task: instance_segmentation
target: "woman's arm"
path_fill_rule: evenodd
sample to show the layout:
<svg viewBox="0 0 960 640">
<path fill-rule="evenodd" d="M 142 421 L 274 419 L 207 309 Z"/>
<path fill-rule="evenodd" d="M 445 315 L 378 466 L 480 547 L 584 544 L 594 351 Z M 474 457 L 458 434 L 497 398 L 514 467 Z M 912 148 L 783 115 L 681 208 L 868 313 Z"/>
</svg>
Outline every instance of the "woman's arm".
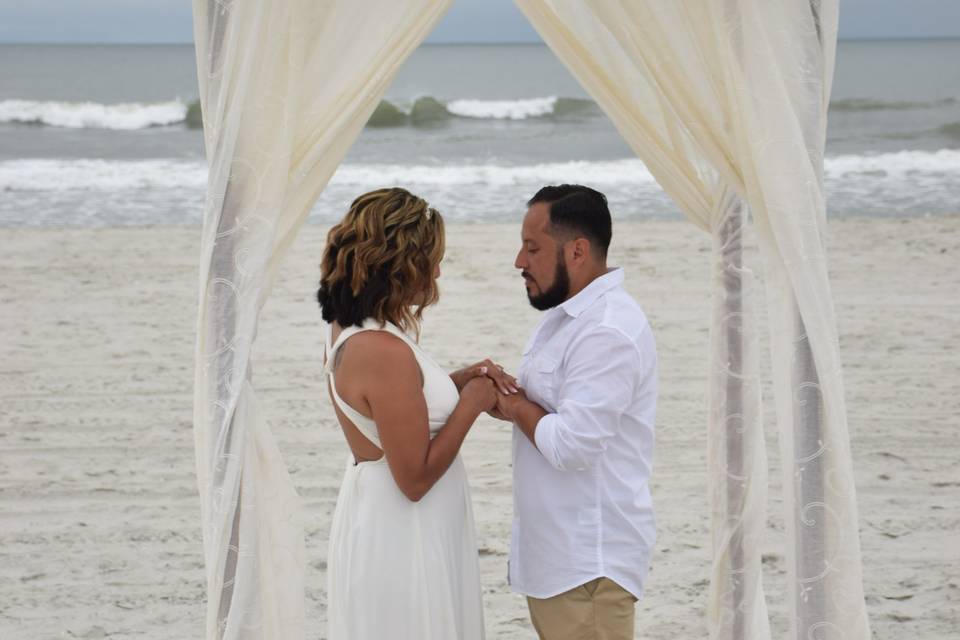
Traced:
<svg viewBox="0 0 960 640">
<path fill-rule="evenodd" d="M 484 375 L 475 376 L 464 383 L 458 404 L 438 434 L 431 440 L 429 430 L 428 413 L 422 387 L 422 374 L 410 347 L 396 336 L 381 332 L 365 332 L 351 338 L 352 347 L 341 365 L 342 373 L 348 355 L 351 361 L 349 366 L 369 407 L 378 432 L 387 462 L 396 483 L 405 496 L 412 501 L 419 501 L 446 471 L 455 458 L 467 433 L 479 414 L 495 407 L 497 393 L 492 380 Z"/>
</svg>

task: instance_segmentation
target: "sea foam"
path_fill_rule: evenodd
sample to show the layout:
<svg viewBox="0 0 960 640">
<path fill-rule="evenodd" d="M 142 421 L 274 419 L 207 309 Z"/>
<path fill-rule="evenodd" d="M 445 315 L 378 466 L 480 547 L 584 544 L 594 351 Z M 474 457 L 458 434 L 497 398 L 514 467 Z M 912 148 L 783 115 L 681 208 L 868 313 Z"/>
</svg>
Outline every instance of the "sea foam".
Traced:
<svg viewBox="0 0 960 640">
<path fill-rule="evenodd" d="M 579 161 L 517 166 L 482 164 L 445 165 L 361 164 L 345 164 L 340 166 L 330 182 L 334 185 L 355 185 L 358 189 L 378 187 L 386 184 L 434 186 L 470 185 L 505 186 L 541 183 L 580 182 L 597 185 L 608 185 L 626 183 L 649 183 L 654 181 L 646 167 L 637 158 L 607 161 Z M 26 159 L 0 162 L 0 190 L 13 191 L 109 191 L 147 188 L 154 189 L 203 188 L 206 178 L 206 164 L 198 160 L 96 160 Z"/>
<path fill-rule="evenodd" d="M 483 185 L 491 187 L 572 182 L 598 186 L 654 183 L 653 177 L 639 158 L 613 160 L 557 162 L 515 166 L 491 164 L 446 164 L 442 165 L 346 163 L 340 166 L 331 180 L 331 185 L 351 185 L 358 189 L 371 188 L 389 184 L 430 186 Z M 0 191 L 68 191 L 203 188 L 206 180 L 206 164 L 203 160 L 155 159 L 144 160 L 48 159 L 21 159 L 0 162 Z M 826 158 L 824 175 L 827 180 L 866 184 L 880 182 L 920 180 L 933 184 L 941 180 L 953 183 L 960 178 L 960 150 L 944 149 L 936 152 L 906 151 L 872 155 L 840 155 Z"/>
<path fill-rule="evenodd" d="M 545 116 L 553 113 L 558 99 L 556 96 L 511 100 L 483 100 L 463 99 L 453 100 L 447 103 L 447 110 L 456 116 L 484 119 L 502 119 L 519 120 Z"/>
<path fill-rule="evenodd" d="M 57 127 L 132 130 L 177 124 L 200 127 L 199 115 L 194 123 L 189 117 L 189 109 L 199 109 L 198 102 L 189 103 L 177 99 L 165 102 L 104 104 L 92 102 L 9 100 L 0 101 L 0 123 L 36 124 Z M 591 99 L 552 96 L 501 100 L 473 99 L 455 99 L 445 102 L 429 96 L 423 96 L 411 102 L 383 100 L 368 124 L 375 127 L 415 126 L 450 118 L 501 120 L 523 120 L 548 117 L 599 115 L 600 111 Z M 875 111 L 925 109 L 955 105 L 960 99 L 948 98 L 926 102 L 892 101 L 852 98 L 831 102 L 831 111 Z"/>
<path fill-rule="evenodd" d="M 58 127 L 75 128 L 92 128 L 122 130 L 133 130 L 156 126 L 170 125 L 184 121 L 188 107 L 184 102 L 177 100 L 167 102 L 148 104 L 138 103 L 102 104 L 90 102 L 72 102 L 13 100 L 0 101 L 0 123 L 16 123 L 39 124 Z"/>
<path fill-rule="evenodd" d="M 189 110 L 200 108 L 197 102 L 189 103 L 177 99 L 159 103 L 135 103 L 103 104 L 91 102 L 77 102 L 14 100 L 0 101 L 0 123 L 38 124 L 52 127 L 131 130 L 179 124 L 195 127 L 200 126 L 198 114 L 195 123 L 191 121 Z M 457 99 L 445 103 L 430 96 L 423 96 L 412 102 L 382 100 L 367 126 L 382 127 L 419 126 L 451 118 L 502 120 L 521 120 L 553 116 L 576 115 L 593 112 L 595 108 L 592 101 L 579 98 L 559 98 L 555 96 L 508 100 Z"/>
<path fill-rule="evenodd" d="M 145 160 L 106 160 L 90 159 L 72 160 L 50 159 L 24 159 L 0 162 L 0 191 L 42 191 L 53 192 L 76 191 L 118 191 L 144 189 L 158 190 L 189 189 L 203 189 L 206 185 L 207 172 L 205 162 L 195 161 L 157 159 Z"/>
<path fill-rule="evenodd" d="M 872 155 L 842 155 L 824 158 L 825 177 L 834 178 L 855 178 L 858 174 L 865 175 L 885 176 L 898 179 L 925 174 L 933 176 L 944 174 L 960 174 L 960 150 L 950 149 L 944 149 L 933 152 L 909 150 Z"/>
</svg>

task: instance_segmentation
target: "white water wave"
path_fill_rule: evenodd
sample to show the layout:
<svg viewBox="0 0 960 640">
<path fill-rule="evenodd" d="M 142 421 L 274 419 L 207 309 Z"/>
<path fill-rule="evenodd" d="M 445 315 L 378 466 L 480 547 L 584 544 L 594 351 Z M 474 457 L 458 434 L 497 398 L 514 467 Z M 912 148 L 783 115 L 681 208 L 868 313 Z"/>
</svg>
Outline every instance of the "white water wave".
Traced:
<svg viewBox="0 0 960 640">
<path fill-rule="evenodd" d="M 533 183 L 563 183 L 578 182 L 588 184 L 603 185 L 627 183 L 651 183 L 654 179 L 642 162 L 636 159 L 625 159 L 608 161 L 577 161 L 517 166 L 478 164 L 430 166 L 426 165 L 353 165 L 349 164 L 341 165 L 330 184 L 374 185 L 379 184 L 407 184 L 449 186 L 461 184 L 474 184 L 494 186 L 506 186 Z"/>
<path fill-rule="evenodd" d="M 453 187 L 460 185 L 502 187 L 571 182 L 603 187 L 617 185 L 651 185 L 655 180 L 639 158 L 603 161 L 577 161 L 515 166 L 490 164 L 416 165 L 394 164 L 342 164 L 331 180 L 331 186 L 351 186 L 358 190 L 388 185 Z M 103 160 L 25 159 L 0 161 L 0 191 L 108 191 L 150 189 L 204 189 L 206 181 L 206 163 L 201 160 L 155 159 L 145 160 Z M 955 184 L 960 178 L 960 150 L 944 149 L 936 152 L 908 151 L 865 156 L 847 155 L 828 157 L 825 162 L 825 177 L 828 182 L 865 186 L 906 181 L 935 185 L 940 182 Z"/>
<path fill-rule="evenodd" d="M 137 160 L 129 161 L 86 159 L 77 160 L 26 159 L 0 162 L 0 191 L 116 191 L 142 189 L 205 189 L 207 175 L 206 164 L 199 161 L 169 160 Z"/>
<path fill-rule="evenodd" d="M 577 181 L 600 185 L 636 182 L 650 183 L 654 179 L 639 160 L 628 159 L 602 162 L 572 162 L 517 166 L 485 165 L 448 165 L 444 166 L 381 164 L 343 164 L 331 179 L 331 185 L 352 185 L 358 188 L 373 187 L 387 184 L 437 186 L 473 185 L 506 186 L 518 184 Z M 113 161 L 84 159 L 80 160 L 17 160 L 0 162 L 0 191 L 86 191 L 97 190 L 108 191 L 151 188 L 155 189 L 204 188 L 206 179 L 206 163 L 195 160 L 151 160 Z"/>
<path fill-rule="evenodd" d="M 85 128 L 123 130 L 133 130 L 156 126 L 161 126 L 184 122 L 187 112 L 188 106 L 180 100 L 149 104 L 137 103 L 102 104 L 90 102 L 72 102 L 13 100 L 0 101 L 0 123 L 25 123 L 70 128 Z"/>
<path fill-rule="evenodd" d="M 133 130 L 185 122 L 189 105 L 180 99 L 157 103 L 132 103 L 104 104 L 89 102 L 39 101 L 31 100 L 0 100 L 0 123 L 37 124 L 56 127 L 119 130 Z M 510 100 L 456 99 L 444 105 L 448 113 L 455 116 L 474 119 L 517 120 L 553 115 L 559 101 L 556 96 Z M 408 116 L 413 105 L 393 105 Z"/>
<path fill-rule="evenodd" d="M 872 155 L 843 155 L 824 158 L 825 177 L 831 178 L 853 177 L 857 175 L 872 175 L 876 177 L 888 177 L 901 179 L 926 174 L 930 176 L 949 174 L 960 174 L 960 150 L 952 149 L 942 149 L 934 152 L 908 150 Z"/>
<path fill-rule="evenodd" d="M 446 106 L 447 110 L 452 114 L 463 117 L 486 119 L 502 119 L 519 120 L 552 114 L 557 101 L 557 96 L 513 100 L 488 100 L 460 99 L 449 101 Z"/>
</svg>

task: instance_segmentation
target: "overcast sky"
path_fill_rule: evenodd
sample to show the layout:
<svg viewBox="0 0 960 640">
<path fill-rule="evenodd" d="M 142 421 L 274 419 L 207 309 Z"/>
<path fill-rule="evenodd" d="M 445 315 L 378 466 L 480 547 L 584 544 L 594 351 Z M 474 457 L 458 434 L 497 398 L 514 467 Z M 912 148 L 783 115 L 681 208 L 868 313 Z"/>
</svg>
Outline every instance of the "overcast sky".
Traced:
<svg viewBox="0 0 960 640">
<path fill-rule="evenodd" d="M 188 42 L 192 41 L 190 0 L 0 0 L 0 42 Z M 960 0 L 841 0 L 840 38 L 897 38 L 960 37 Z M 439 43 L 492 42 L 538 42 L 539 38 L 510 0 L 458 0 L 427 41 Z"/>
</svg>

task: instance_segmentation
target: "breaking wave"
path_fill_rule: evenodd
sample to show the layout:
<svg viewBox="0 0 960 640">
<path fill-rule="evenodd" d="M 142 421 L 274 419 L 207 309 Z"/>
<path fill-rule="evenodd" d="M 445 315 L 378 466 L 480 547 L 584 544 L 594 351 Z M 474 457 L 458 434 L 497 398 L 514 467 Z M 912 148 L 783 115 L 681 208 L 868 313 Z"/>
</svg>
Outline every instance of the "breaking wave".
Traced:
<svg viewBox="0 0 960 640">
<path fill-rule="evenodd" d="M 9 123 L 83 129 L 134 130 L 160 126 L 181 125 L 193 128 L 202 127 L 202 119 L 198 100 L 190 103 L 177 99 L 169 102 L 104 104 L 89 102 L 76 102 L 13 100 L 0 101 L 0 123 Z M 382 100 L 366 125 L 374 127 L 428 126 L 456 118 L 495 120 L 521 120 L 550 117 L 559 118 L 600 113 L 592 100 L 551 96 L 546 97 L 511 100 L 492 100 L 460 99 L 443 102 L 428 95 L 410 102 Z"/>
<path fill-rule="evenodd" d="M 41 125 L 79 129 L 86 128 L 98 129 L 131 130 L 170 125 L 185 122 L 190 106 L 179 100 L 152 104 L 136 103 L 104 104 L 89 102 L 71 102 L 16 100 L 0 100 L 0 123 L 15 123 Z"/>
<path fill-rule="evenodd" d="M 358 193 L 385 186 L 403 185 L 424 196 L 451 221 L 479 222 L 516 221 L 526 199 L 546 183 L 579 182 L 594 185 L 607 195 L 612 210 L 625 219 L 679 217 L 679 212 L 639 160 L 632 158 L 606 161 L 541 163 L 518 166 L 468 163 L 422 164 L 350 163 L 342 164 L 314 207 L 310 220 L 332 222 L 340 218 Z M 138 224 L 200 224 L 206 184 L 206 162 L 196 159 L 102 160 L 86 159 L 12 160 L 0 162 L 0 227 L 71 226 L 104 226 Z M 873 155 L 841 155 L 825 159 L 825 181 L 830 215 L 898 216 L 958 213 L 955 194 L 960 192 L 960 149 L 933 152 L 911 151 Z"/>
<path fill-rule="evenodd" d="M 409 164 L 342 164 L 330 182 L 335 185 L 350 185 L 359 189 L 376 187 L 388 184 L 438 186 L 474 185 L 499 186 L 576 182 L 595 185 L 646 184 L 653 182 L 653 177 L 638 158 L 600 161 L 574 161 L 526 165 L 468 164 L 421 165 Z M 24 159 L 0 162 L 0 191 L 108 191 L 138 189 L 203 189 L 206 181 L 206 163 L 200 160 L 153 159 L 149 160 L 108 160 Z M 873 155 L 842 155 L 827 157 L 825 161 L 826 180 L 869 181 L 881 179 L 927 179 L 946 178 L 953 181 L 960 177 L 960 150 L 944 149 L 936 152 L 906 151 Z"/>
<path fill-rule="evenodd" d="M 410 103 L 382 101 L 368 122 L 366 126 L 379 127 L 425 126 L 456 118 L 492 120 L 525 120 L 539 118 L 560 118 L 600 114 L 599 110 L 591 99 L 569 98 L 552 96 L 522 99 L 504 100 L 460 99 L 443 102 L 431 96 L 424 96 Z"/>
<path fill-rule="evenodd" d="M 176 99 L 167 102 L 105 104 L 90 102 L 15 100 L 0 100 L 0 123 L 9 123 L 83 129 L 131 130 L 176 125 L 197 128 L 202 126 L 199 101 L 187 102 Z M 454 119 L 505 120 L 524 120 L 548 118 L 574 118 L 601 115 L 599 107 L 590 99 L 552 96 L 505 100 L 455 99 L 444 102 L 432 96 L 424 96 L 411 101 L 382 100 L 367 123 L 371 127 L 430 126 Z M 852 98 L 833 101 L 829 107 L 835 112 L 896 111 L 927 109 L 960 104 L 960 98 L 948 98 L 928 102 L 888 101 L 867 98 Z"/>
</svg>

